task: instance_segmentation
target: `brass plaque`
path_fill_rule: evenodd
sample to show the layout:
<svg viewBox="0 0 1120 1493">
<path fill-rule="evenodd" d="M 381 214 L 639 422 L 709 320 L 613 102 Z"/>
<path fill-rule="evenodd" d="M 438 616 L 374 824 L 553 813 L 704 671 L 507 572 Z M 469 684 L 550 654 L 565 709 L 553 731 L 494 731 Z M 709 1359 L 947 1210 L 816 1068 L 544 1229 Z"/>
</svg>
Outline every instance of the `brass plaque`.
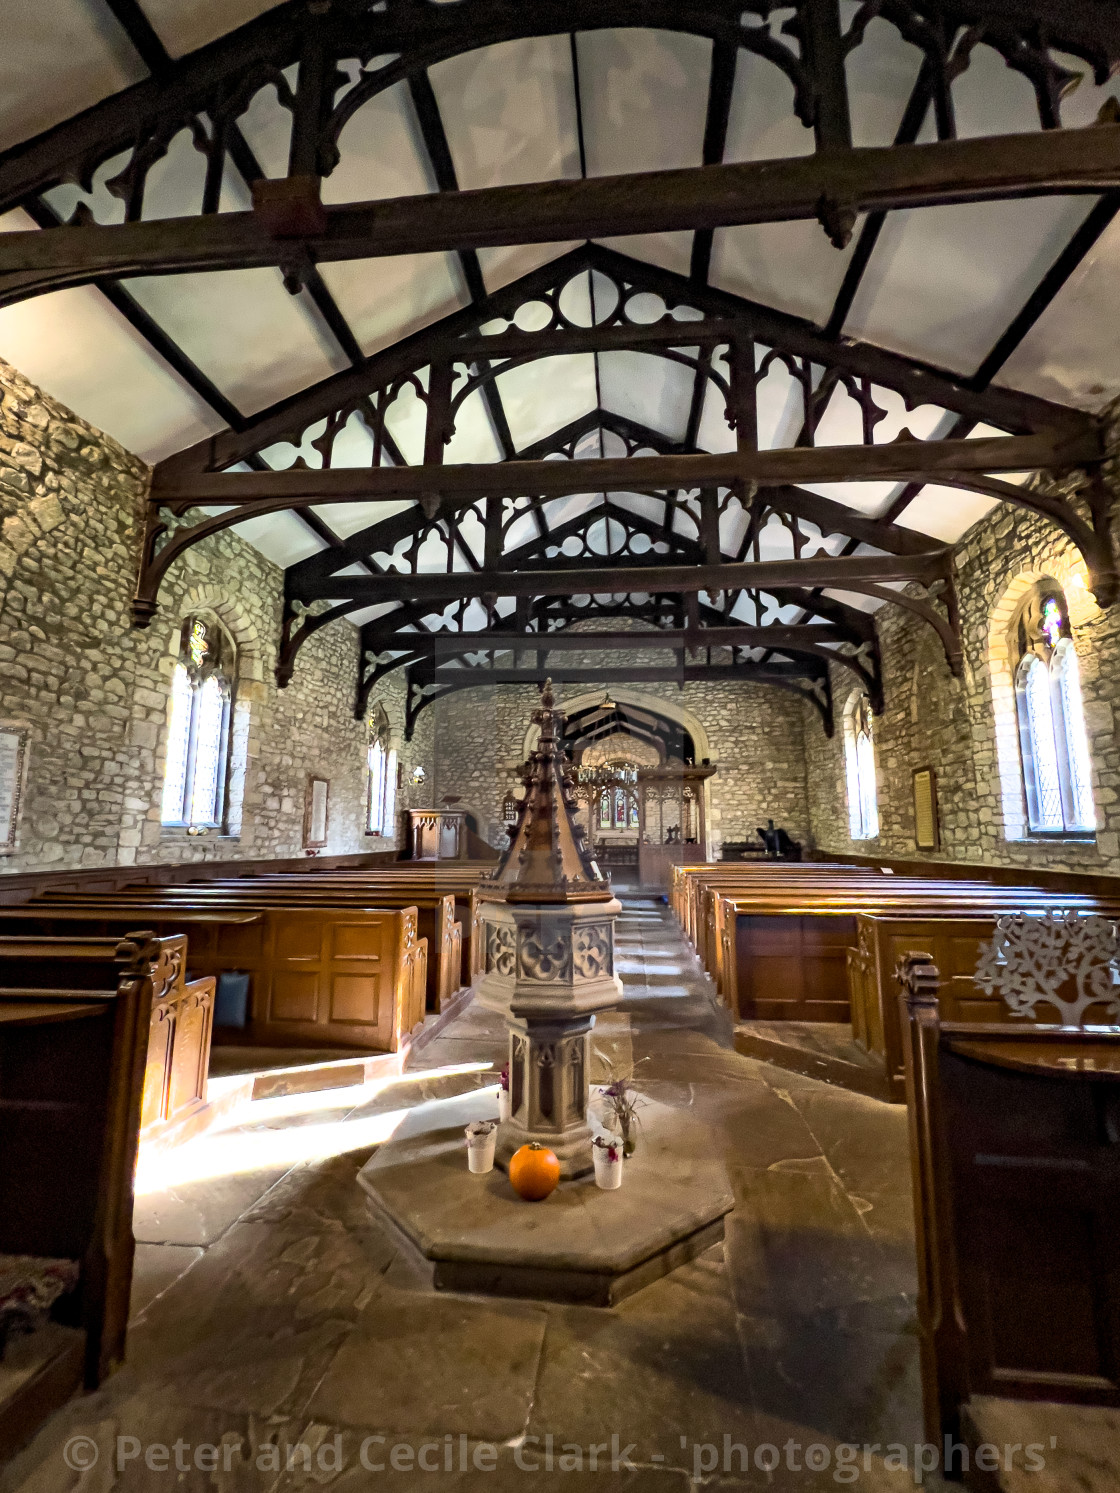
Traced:
<svg viewBox="0 0 1120 1493">
<path fill-rule="evenodd" d="M 914 771 L 913 778 L 914 810 L 915 814 L 915 839 L 917 848 L 935 850 L 939 845 L 939 831 L 936 786 L 936 776 L 932 768 Z"/>
</svg>

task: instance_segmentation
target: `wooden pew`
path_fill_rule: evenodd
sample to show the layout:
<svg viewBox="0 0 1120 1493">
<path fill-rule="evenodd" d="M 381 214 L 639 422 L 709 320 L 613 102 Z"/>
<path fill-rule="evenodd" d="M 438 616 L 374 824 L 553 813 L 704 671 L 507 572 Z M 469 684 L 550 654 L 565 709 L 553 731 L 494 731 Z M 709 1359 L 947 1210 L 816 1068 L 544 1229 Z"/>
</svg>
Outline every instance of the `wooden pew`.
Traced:
<svg viewBox="0 0 1120 1493">
<path fill-rule="evenodd" d="M 324 880 L 291 876 L 274 878 L 263 877 L 245 881 L 212 881 L 196 888 L 175 887 L 134 892 L 127 888 L 110 899 L 117 905 L 135 900 L 139 906 L 153 906 L 153 895 L 162 907 L 259 908 L 269 906 L 335 907 L 352 906 L 386 909 L 416 908 L 418 936 L 428 941 L 426 1011 L 437 1012 L 449 1009 L 462 983 L 462 925 L 456 920 L 454 895 L 424 894 L 411 886 L 360 888 L 331 877 Z M 52 899 L 52 905 L 72 905 L 76 899 Z"/>
<path fill-rule="evenodd" d="M 258 901 L 255 905 L 171 904 L 151 899 L 114 894 L 72 903 L 44 902 L 17 909 L 0 909 L 0 927 L 34 927 L 47 932 L 85 925 L 86 931 L 118 931 L 123 923 L 141 919 L 162 934 L 189 933 L 189 968 L 196 974 L 216 977 L 229 970 L 249 973 L 251 1019 L 239 1038 L 253 1045 L 354 1047 L 366 1050 L 397 1051 L 424 1016 L 427 976 L 427 941 L 417 937 L 415 907 L 396 909 Z"/>
<path fill-rule="evenodd" d="M 723 995 L 730 1000 L 730 991 L 725 988 L 722 974 L 727 946 L 725 919 L 732 908 L 740 904 L 744 911 L 751 898 L 762 899 L 768 909 L 784 900 L 792 904 L 806 898 L 816 905 L 831 898 L 838 913 L 847 912 L 849 901 L 897 897 L 901 887 L 934 886 L 932 882 L 868 876 L 862 872 L 849 873 L 844 867 L 834 871 L 823 867 L 807 868 L 796 866 L 792 876 L 780 870 L 767 870 L 747 879 L 706 878 L 696 884 L 696 900 L 702 911 L 697 934 L 697 952 Z"/>
<path fill-rule="evenodd" d="M 154 996 L 151 1012 L 141 1115 L 141 1140 L 154 1140 L 205 1107 L 213 1026 L 216 980 L 213 975 L 187 981 L 187 939 L 180 935 L 163 939 L 170 973 L 162 988 Z"/>
<path fill-rule="evenodd" d="M 759 863 L 711 863 L 675 868 L 670 903 L 686 936 L 703 959 L 706 922 L 705 895 L 710 888 L 729 890 L 752 886 L 777 879 L 787 885 L 812 884 L 822 877 L 847 871 L 873 878 L 885 873 L 870 867 L 850 867 L 837 863 L 826 865 L 818 863 L 778 863 L 768 861 Z"/>
<path fill-rule="evenodd" d="M 905 1102 L 905 1059 L 896 970 L 901 957 L 912 948 L 928 951 L 940 973 L 939 997 L 941 1018 L 943 1022 L 994 1024 L 1016 1022 L 1000 998 L 983 993 L 973 979 L 983 946 L 992 940 L 1000 914 L 1021 910 L 1026 904 L 1018 896 L 1013 903 L 978 914 L 962 915 L 962 905 L 935 913 L 928 905 L 918 914 L 899 910 L 857 914 L 857 944 L 848 951 L 847 969 L 853 1036 L 866 1050 L 883 1055 L 890 1095 L 897 1102 Z M 1045 906 L 1056 911 L 1076 910 L 1097 912 L 1112 917 L 1120 916 L 1120 903 L 1081 897 L 1065 898 L 1044 892 Z"/>
<path fill-rule="evenodd" d="M 918 1315 L 927 1442 L 960 1437 L 962 1407 L 975 1395 L 1120 1406 L 1120 1170 L 1116 1164 L 1120 1118 L 1120 1031 L 942 1022 L 939 1016 L 937 968 L 924 952 L 910 954 L 900 972 L 919 1279 Z"/>
<path fill-rule="evenodd" d="M 0 938 L 0 1254 L 78 1263 L 76 1290 L 55 1304 L 55 1321 L 29 1338 L 16 1338 L 8 1349 L 27 1374 L 0 1402 L 0 1461 L 10 1455 L 82 1383 L 93 1389 L 124 1357 L 134 1250 L 132 1230 L 133 1188 L 153 1009 L 182 985 L 182 939 L 160 940 L 145 932 L 125 940 Z"/>
<path fill-rule="evenodd" d="M 308 863 L 297 873 L 259 871 L 250 877 L 220 878 L 209 876 L 199 886 L 234 879 L 249 885 L 297 884 L 312 886 L 336 886 L 366 893 L 367 905 L 379 905 L 379 891 L 394 895 L 414 893 L 406 899 L 416 904 L 438 896 L 451 895 L 455 896 L 455 913 L 462 930 L 462 973 L 454 988 L 472 983 L 473 975 L 484 966 L 477 940 L 481 927 L 476 908 L 476 889 L 485 885 L 488 868 L 477 863 L 428 863 L 400 862 L 380 865 L 370 869 L 321 869 L 314 863 Z M 434 953 L 435 945 L 430 945 L 430 958 Z M 397 901 L 386 905 L 403 905 Z"/>
<path fill-rule="evenodd" d="M 151 1008 L 141 1113 L 141 1139 L 154 1139 L 206 1106 L 216 981 L 214 975 L 188 980 L 188 942 L 185 935 L 172 933 L 162 936 L 162 984 Z M 13 949 L 19 937 L 50 946 L 52 940 L 67 946 L 80 943 L 83 938 L 100 936 L 112 942 L 121 935 L 108 927 L 106 918 L 56 914 L 37 916 L 19 909 L 0 909 L 0 933 Z M 131 912 L 118 921 L 135 925 Z"/>
<path fill-rule="evenodd" d="M 693 913 L 696 923 L 696 950 L 705 968 L 716 978 L 722 957 L 723 944 L 720 901 L 721 897 L 746 896 L 775 891 L 795 898 L 802 892 L 814 893 L 823 888 L 848 888 L 875 893 L 882 887 L 893 885 L 892 880 L 860 872 L 850 873 L 844 869 L 832 872 L 824 868 L 804 868 L 796 866 L 792 877 L 781 868 L 757 868 L 753 876 L 728 879 L 718 876 L 699 878 L 692 887 Z"/>
<path fill-rule="evenodd" d="M 721 959 L 717 971 L 720 988 L 737 1019 L 849 1022 L 847 951 L 856 946 L 858 913 L 981 912 L 1000 913 L 1022 908 L 1054 906 L 1054 895 L 1032 888 L 1019 889 L 891 878 L 870 887 L 855 880 L 790 892 L 787 888 L 763 888 L 749 895 L 737 894 L 720 897 Z M 1090 909 L 1092 899 L 1066 899 L 1065 906 Z"/>
</svg>

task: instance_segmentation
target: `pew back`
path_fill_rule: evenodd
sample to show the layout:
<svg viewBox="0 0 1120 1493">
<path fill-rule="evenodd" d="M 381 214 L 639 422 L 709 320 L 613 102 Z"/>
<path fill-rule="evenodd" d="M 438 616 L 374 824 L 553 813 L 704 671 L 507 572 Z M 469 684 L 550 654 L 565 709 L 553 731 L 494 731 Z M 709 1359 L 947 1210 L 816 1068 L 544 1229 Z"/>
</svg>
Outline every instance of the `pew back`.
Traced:
<svg viewBox="0 0 1120 1493">
<path fill-rule="evenodd" d="M 477 925 L 475 877 L 465 878 L 452 869 L 437 880 L 425 870 L 411 871 L 408 862 L 387 873 L 321 871 L 232 878 L 212 877 L 201 883 L 163 887 L 127 887 L 111 894 L 112 900 L 148 904 L 154 896 L 173 903 L 230 903 L 234 896 L 257 893 L 262 900 L 301 895 L 310 902 L 397 908 L 412 905 L 418 908 L 418 935 L 429 940 L 428 1010 L 442 1010 L 462 985 L 470 984 L 477 953 L 472 942 Z M 64 905 L 90 902 L 90 895 L 69 891 L 48 893 L 42 900 Z M 458 966 L 453 946 L 458 946 Z"/>
<path fill-rule="evenodd" d="M 250 1022 L 239 1037 L 253 1045 L 354 1047 L 366 1050 L 396 1051 L 424 1017 L 427 976 L 427 941 L 417 936 L 417 909 L 286 905 L 245 907 L 169 906 L 162 902 L 126 901 L 123 907 L 113 897 L 78 905 L 36 904 L 34 909 L 0 910 L 0 927 L 31 919 L 38 928 L 60 932 L 77 925 L 111 932 L 138 918 L 165 935 L 188 931 L 191 973 L 216 977 L 229 970 L 250 975 Z"/>
<path fill-rule="evenodd" d="M 983 947 L 993 938 L 999 913 L 1023 908 L 1019 903 L 1015 907 L 961 916 L 960 908 L 936 913 L 926 907 L 926 917 L 895 911 L 858 915 L 857 947 L 850 952 L 848 967 L 853 1034 L 864 1048 L 884 1055 L 892 1097 L 901 1102 L 905 1097 L 904 1057 L 896 969 L 900 958 L 910 949 L 929 951 L 940 973 L 939 1002 L 942 1022 L 1023 1025 L 1026 1018 L 1012 1015 L 998 996 L 985 994 L 975 983 L 975 973 Z M 1120 915 L 1120 901 L 1078 899 L 1078 908 L 1114 918 Z M 1056 1008 L 1041 1008 L 1041 1023 L 1050 1025 L 1061 1018 Z M 1063 910 L 1069 905 L 1049 894 L 1045 906 Z M 1094 1020 L 1094 1007 L 1089 1007 L 1089 1021 Z"/>
<path fill-rule="evenodd" d="M 0 1234 L 0 1252 L 81 1261 L 78 1291 L 69 1304 L 71 1320 L 85 1331 L 85 1382 L 92 1389 L 124 1355 L 133 1259 L 132 1204 L 151 1011 L 181 976 L 181 940 L 159 940 L 144 932 L 127 940 L 0 938 Z"/>
<path fill-rule="evenodd" d="M 1053 895 L 1031 889 L 1010 889 L 894 879 L 887 884 L 838 883 L 807 889 L 765 888 L 749 894 L 721 894 L 719 898 L 720 959 L 714 971 L 719 990 L 739 1020 L 851 1021 L 849 993 L 849 951 L 857 947 L 857 920 L 860 913 L 986 913 L 992 917 L 1022 908 L 1064 907 L 1098 911 L 1101 905 L 1087 898 L 1072 898 L 1057 904 Z"/>
<path fill-rule="evenodd" d="M 903 1024 L 919 1270 L 919 1323 L 927 1440 L 959 1435 L 961 1406 L 973 1394 L 1120 1405 L 1120 1176 L 1116 1164 L 1120 1095 L 1120 1031 L 941 1023 L 936 1002 L 937 972 L 924 953 L 910 957 Z"/>
</svg>

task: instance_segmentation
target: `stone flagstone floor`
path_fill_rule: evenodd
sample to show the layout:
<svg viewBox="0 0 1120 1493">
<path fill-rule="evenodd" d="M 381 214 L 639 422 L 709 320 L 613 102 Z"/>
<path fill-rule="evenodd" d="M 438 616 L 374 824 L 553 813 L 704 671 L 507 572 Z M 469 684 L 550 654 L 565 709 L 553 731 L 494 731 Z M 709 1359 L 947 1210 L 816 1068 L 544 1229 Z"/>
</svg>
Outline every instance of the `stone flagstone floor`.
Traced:
<svg viewBox="0 0 1120 1493">
<path fill-rule="evenodd" d="M 258 1104 L 246 1125 L 192 1142 L 171 1157 L 136 1205 L 138 1255 L 128 1364 L 97 1393 L 71 1402 L 0 1475 L 0 1493 L 178 1489 L 257 1493 L 428 1486 L 458 1490 L 625 1488 L 637 1493 L 830 1488 L 852 1481 L 834 1462 L 840 1444 L 879 1445 L 858 1463 L 860 1488 L 913 1488 L 913 1476 L 884 1466 L 886 1447 L 922 1439 L 914 1316 L 915 1275 L 905 1112 L 736 1055 L 729 1022 L 661 901 L 625 894 L 617 944 L 625 1003 L 596 1027 L 597 1078 L 635 1063 L 638 1085 L 660 1101 L 692 1109 L 726 1158 L 737 1200 L 724 1243 L 611 1310 L 441 1295 L 427 1289 L 397 1247 L 367 1217 L 355 1173 L 407 1110 L 492 1083 L 505 1050 L 500 1024 L 473 1007 L 430 1044 L 402 1078 L 357 1104 L 347 1091 Z"/>
</svg>

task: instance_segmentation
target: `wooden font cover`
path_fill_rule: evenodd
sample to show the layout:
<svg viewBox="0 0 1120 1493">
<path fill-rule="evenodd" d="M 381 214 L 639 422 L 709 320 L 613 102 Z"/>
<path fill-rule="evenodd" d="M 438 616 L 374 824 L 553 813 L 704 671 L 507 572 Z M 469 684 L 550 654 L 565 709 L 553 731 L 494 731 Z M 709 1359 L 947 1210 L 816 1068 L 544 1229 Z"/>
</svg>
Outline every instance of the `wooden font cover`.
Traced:
<svg viewBox="0 0 1120 1493">
<path fill-rule="evenodd" d="M 531 718 L 540 728 L 539 741 L 527 760 L 521 782 L 526 790 L 509 846 L 489 881 L 503 888 L 506 902 L 558 903 L 612 900 L 609 882 L 598 874 L 584 844 L 584 830 L 575 821 L 576 804 L 573 796 L 570 763 L 562 744 L 562 713 L 556 710 L 550 679 L 541 687 L 541 703 Z"/>
</svg>

